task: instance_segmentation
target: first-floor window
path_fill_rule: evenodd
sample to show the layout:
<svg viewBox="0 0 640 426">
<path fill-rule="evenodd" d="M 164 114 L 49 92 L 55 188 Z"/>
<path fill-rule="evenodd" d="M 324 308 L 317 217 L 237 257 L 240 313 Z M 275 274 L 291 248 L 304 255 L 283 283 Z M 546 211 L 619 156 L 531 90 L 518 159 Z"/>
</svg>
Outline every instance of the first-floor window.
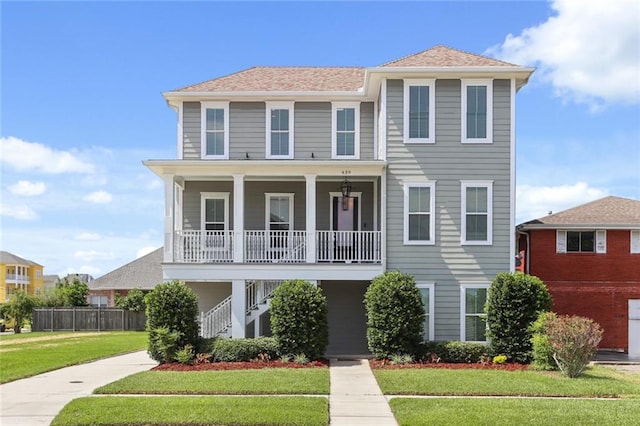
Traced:
<svg viewBox="0 0 640 426">
<path fill-rule="evenodd" d="M 435 285 L 432 283 L 428 284 L 424 283 L 416 283 L 421 295 L 421 298 L 425 313 L 425 319 L 423 325 L 423 339 L 426 341 L 434 340 L 434 305 L 435 293 L 434 295 Z"/>
<path fill-rule="evenodd" d="M 630 252 L 634 254 L 636 253 L 640 253 L 640 231 L 631 231 L 630 234 Z"/>
<path fill-rule="evenodd" d="M 476 181 L 462 181 L 462 224 L 461 243 L 470 245 L 474 244 L 479 245 L 488 245 L 492 244 L 492 182 Z"/>
<path fill-rule="evenodd" d="M 404 244 L 434 244 L 434 236 L 435 218 L 434 214 L 435 202 L 435 182 L 427 182 L 425 183 L 405 183 L 404 188 L 404 208 L 405 214 Z"/>
<path fill-rule="evenodd" d="M 484 310 L 487 298 L 488 285 L 461 285 L 461 341 L 482 342 L 487 341 L 486 332 L 486 314 Z"/>
<path fill-rule="evenodd" d="M 91 306 L 96 307 L 107 307 L 107 304 L 108 300 L 107 296 L 91 296 Z"/>
</svg>

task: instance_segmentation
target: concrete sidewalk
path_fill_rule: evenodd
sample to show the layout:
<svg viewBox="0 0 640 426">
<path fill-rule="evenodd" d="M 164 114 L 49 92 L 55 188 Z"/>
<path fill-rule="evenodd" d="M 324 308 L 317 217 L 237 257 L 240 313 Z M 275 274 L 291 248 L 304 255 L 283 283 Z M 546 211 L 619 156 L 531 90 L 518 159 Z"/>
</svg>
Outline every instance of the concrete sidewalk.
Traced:
<svg viewBox="0 0 640 426">
<path fill-rule="evenodd" d="M 84 364 L 68 367 L 20 380 L 0 385 L 0 425 L 5 426 L 19 426 L 48 425 L 63 407 L 73 399 L 89 395 L 96 388 L 135 373 L 151 369 L 157 363 L 151 359 L 145 351 L 140 351 Z"/>
<path fill-rule="evenodd" d="M 331 359 L 330 364 L 330 426 L 355 426 L 359 425 L 376 426 L 398 426 L 392 413 L 386 398 L 381 391 L 366 359 L 347 360 Z"/>
</svg>

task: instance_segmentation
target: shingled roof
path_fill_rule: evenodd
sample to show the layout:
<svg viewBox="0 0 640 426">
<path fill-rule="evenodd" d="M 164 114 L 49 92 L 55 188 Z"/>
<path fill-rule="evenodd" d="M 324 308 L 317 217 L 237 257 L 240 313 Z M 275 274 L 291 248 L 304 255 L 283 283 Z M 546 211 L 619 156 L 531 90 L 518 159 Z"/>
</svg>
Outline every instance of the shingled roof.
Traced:
<svg viewBox="0 0 640 426">
<path fill-rule="evenodd" d="M 30 260 L 25 259 L 6 251 L 0 251 L 0 264 L 4 264 L 6 265 L 10 264 L 14 265 L 43 266 Z"/>
<path fill-rule="evenodd" d="M 366 71 L 365 67 L 347 67 L 257 66 L 242 71 L 174 90 L 174 92 L 325 92 L 355 92 L 363 86 Z M 408 67 L 432 67 L 436 68 L 451 67 L 512 67 L 517 66 L 506 62 L 439 45 L 432 48 L 382 64 L 379 68 Z"/>
<path fill-rule="evenodd" d="M 135 288 L 139 288 L 143 290 L 150 290 L 163 281 L 161 264 L 163 259 L 163 247 L 154 251 L 91 281 L 88 285 L 90 290 L 127 290 Z"/>
<path fill-rule="evenodd" d="M 520 227 L 525 228 L 532 226 L 536 228 L 544 228 L 545 225 L 555 229 L 559 226 L 598 226 L 602 227 L 611 226 L 621 227 L 619 226 L 640 227 L 640 201 L 631 199 L 613 196 L 608 196 L 564 211 L 563 211 L 524 223 Z"/>
</svg>

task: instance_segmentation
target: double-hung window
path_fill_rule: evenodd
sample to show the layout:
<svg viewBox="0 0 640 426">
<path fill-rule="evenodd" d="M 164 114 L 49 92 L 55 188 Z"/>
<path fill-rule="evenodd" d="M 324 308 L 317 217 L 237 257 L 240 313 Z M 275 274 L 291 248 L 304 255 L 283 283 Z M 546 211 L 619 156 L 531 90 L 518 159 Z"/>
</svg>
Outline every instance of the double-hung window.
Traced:
<svg viewBox="0 0 640 426">
<path fill-rule="evenodd" d="M 462 125 L 462 143 L 492 143 L 493 135 L 492 123 L 493 119 L 492 113 L 493 107 L 493 84 L 492 80 L 463 79 L 461 96 L 462 102 L 461 106 L 462 115 L 461 119 Z"/>
<path fill-rule="evenodd" d="M 289 159 L 294 158 L 294 102 L 266 102 L 266 159 Z"/>
<path fill-rule="evenodd" d="M 229 192 L 203 192 L 201 195 L 201 229 L 203 234 L 202 243 L 204 251 L 224 251 L 229 249 L 229 240 L 230 236 L 226 232 L 229 228 Z"/>
<path fill-rule="evenodd" d="M 461 243 L 468 245 L 492 245 L 492 203 L 492 181 L 462 181 L 462 190 L 461 209 L 462 213 L 461 224 Z"/>
<path fill-rule="evenodd" d="M 434 329 L 435 329 L 434 315 L 435 303 L 435 283 L 417 283 L 416 285 L 420 292 L 423 305 L 425 312 L 425 319 L 423 325 L 423 339 L 426 341 L 431 341 L 435 339 Z"/>
<path fill-rule="evenodd" d="M 404 79 L 403 115 L 404 143 L 435 143 L 435 79 Z"/>
<path fill-rule="evenodd" d="M 266 193 L 266 226 L 269 233 L 269 249 L 277 251 L 285 251 L 290 245 L 290 241 L 292 236 L 289 231 L 293 231 L 294 198 L 294 194 L 288 193 Z"/>
<path fill-rule="evenodd" d="M 360 155 L 360 107 L 359 103 L 352 103 L 332 102 L 332 159 L 359 159 Z"/>
<path fill-rule="evenodd" d="M 404 244 L 409 245 L 433 245 L 435 241 L 435 181 L 414 183 L 412 182 L 405 182 L 404 187 Z"/>
<path fill-rule="evenodd" d="M 201 105 L 201 157 L 205 159 L 229 159 L 229 102 L 203 102 Z"/>
<path fill-rule="evenodd" d="M 486 322 L 486 314 L 484 310 L 487 298 L 488 284 L 462 284 L 460 297 L 461 315 L 461 341 L 478 342 L 487 342 L 486 331 L 487 327 Z"/>
<path fill-rule="evenodd" d="M 640 253 L 640 230 L 634 230 L 630 231 L 630 253 L 635 254 Z"/>
</svg>

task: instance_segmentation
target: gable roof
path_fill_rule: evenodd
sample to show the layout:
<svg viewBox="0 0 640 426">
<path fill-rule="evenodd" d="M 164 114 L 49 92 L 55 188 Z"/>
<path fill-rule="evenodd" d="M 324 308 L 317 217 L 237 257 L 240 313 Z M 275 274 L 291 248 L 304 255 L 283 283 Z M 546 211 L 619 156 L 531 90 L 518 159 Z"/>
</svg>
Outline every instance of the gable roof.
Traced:
<svg viewBox="0 0 640 426">
<path fill-rule="evenodd" d="M 135 288 L 139 288 L 143 290 L 150 290 L 163 281 L 161 264 L 163 259 L 163 247 L 156 250 L 129 263 L 89 282 L 88 286 L 90 290 L 127 290 Z"/>
<path fill-rule="evenodd" d="M 0 264 L 6 264 L 4 265 L 11 264 L 23 265 L 36 266 L 43 266 L 30 260 L 28 260 L 8 252 L 4 251 L 0 251 Z"/>
<path fill-rule="evenodd" d="M 640 201 L 631 199 L 613 196 L 609 196 L 566 210 L 524 223 L 518 226 L 522 229 L 533 228 L 548 228 L 553 229 L 566 226 L 575 228 L 580 226 L 605 228 L 609 227 L 622 228 L 640 228 Z"/>
<path fill-rule="evenodd" d="M 432 48 L 385 63 L 380 67 L 491 67 L 495 66 L 500 67 L 507 66 L 509 67 L 518 66 L 513 64 L 460 50 L 451 48 L 441 45 L 437 45 Z"/>
</svg>

